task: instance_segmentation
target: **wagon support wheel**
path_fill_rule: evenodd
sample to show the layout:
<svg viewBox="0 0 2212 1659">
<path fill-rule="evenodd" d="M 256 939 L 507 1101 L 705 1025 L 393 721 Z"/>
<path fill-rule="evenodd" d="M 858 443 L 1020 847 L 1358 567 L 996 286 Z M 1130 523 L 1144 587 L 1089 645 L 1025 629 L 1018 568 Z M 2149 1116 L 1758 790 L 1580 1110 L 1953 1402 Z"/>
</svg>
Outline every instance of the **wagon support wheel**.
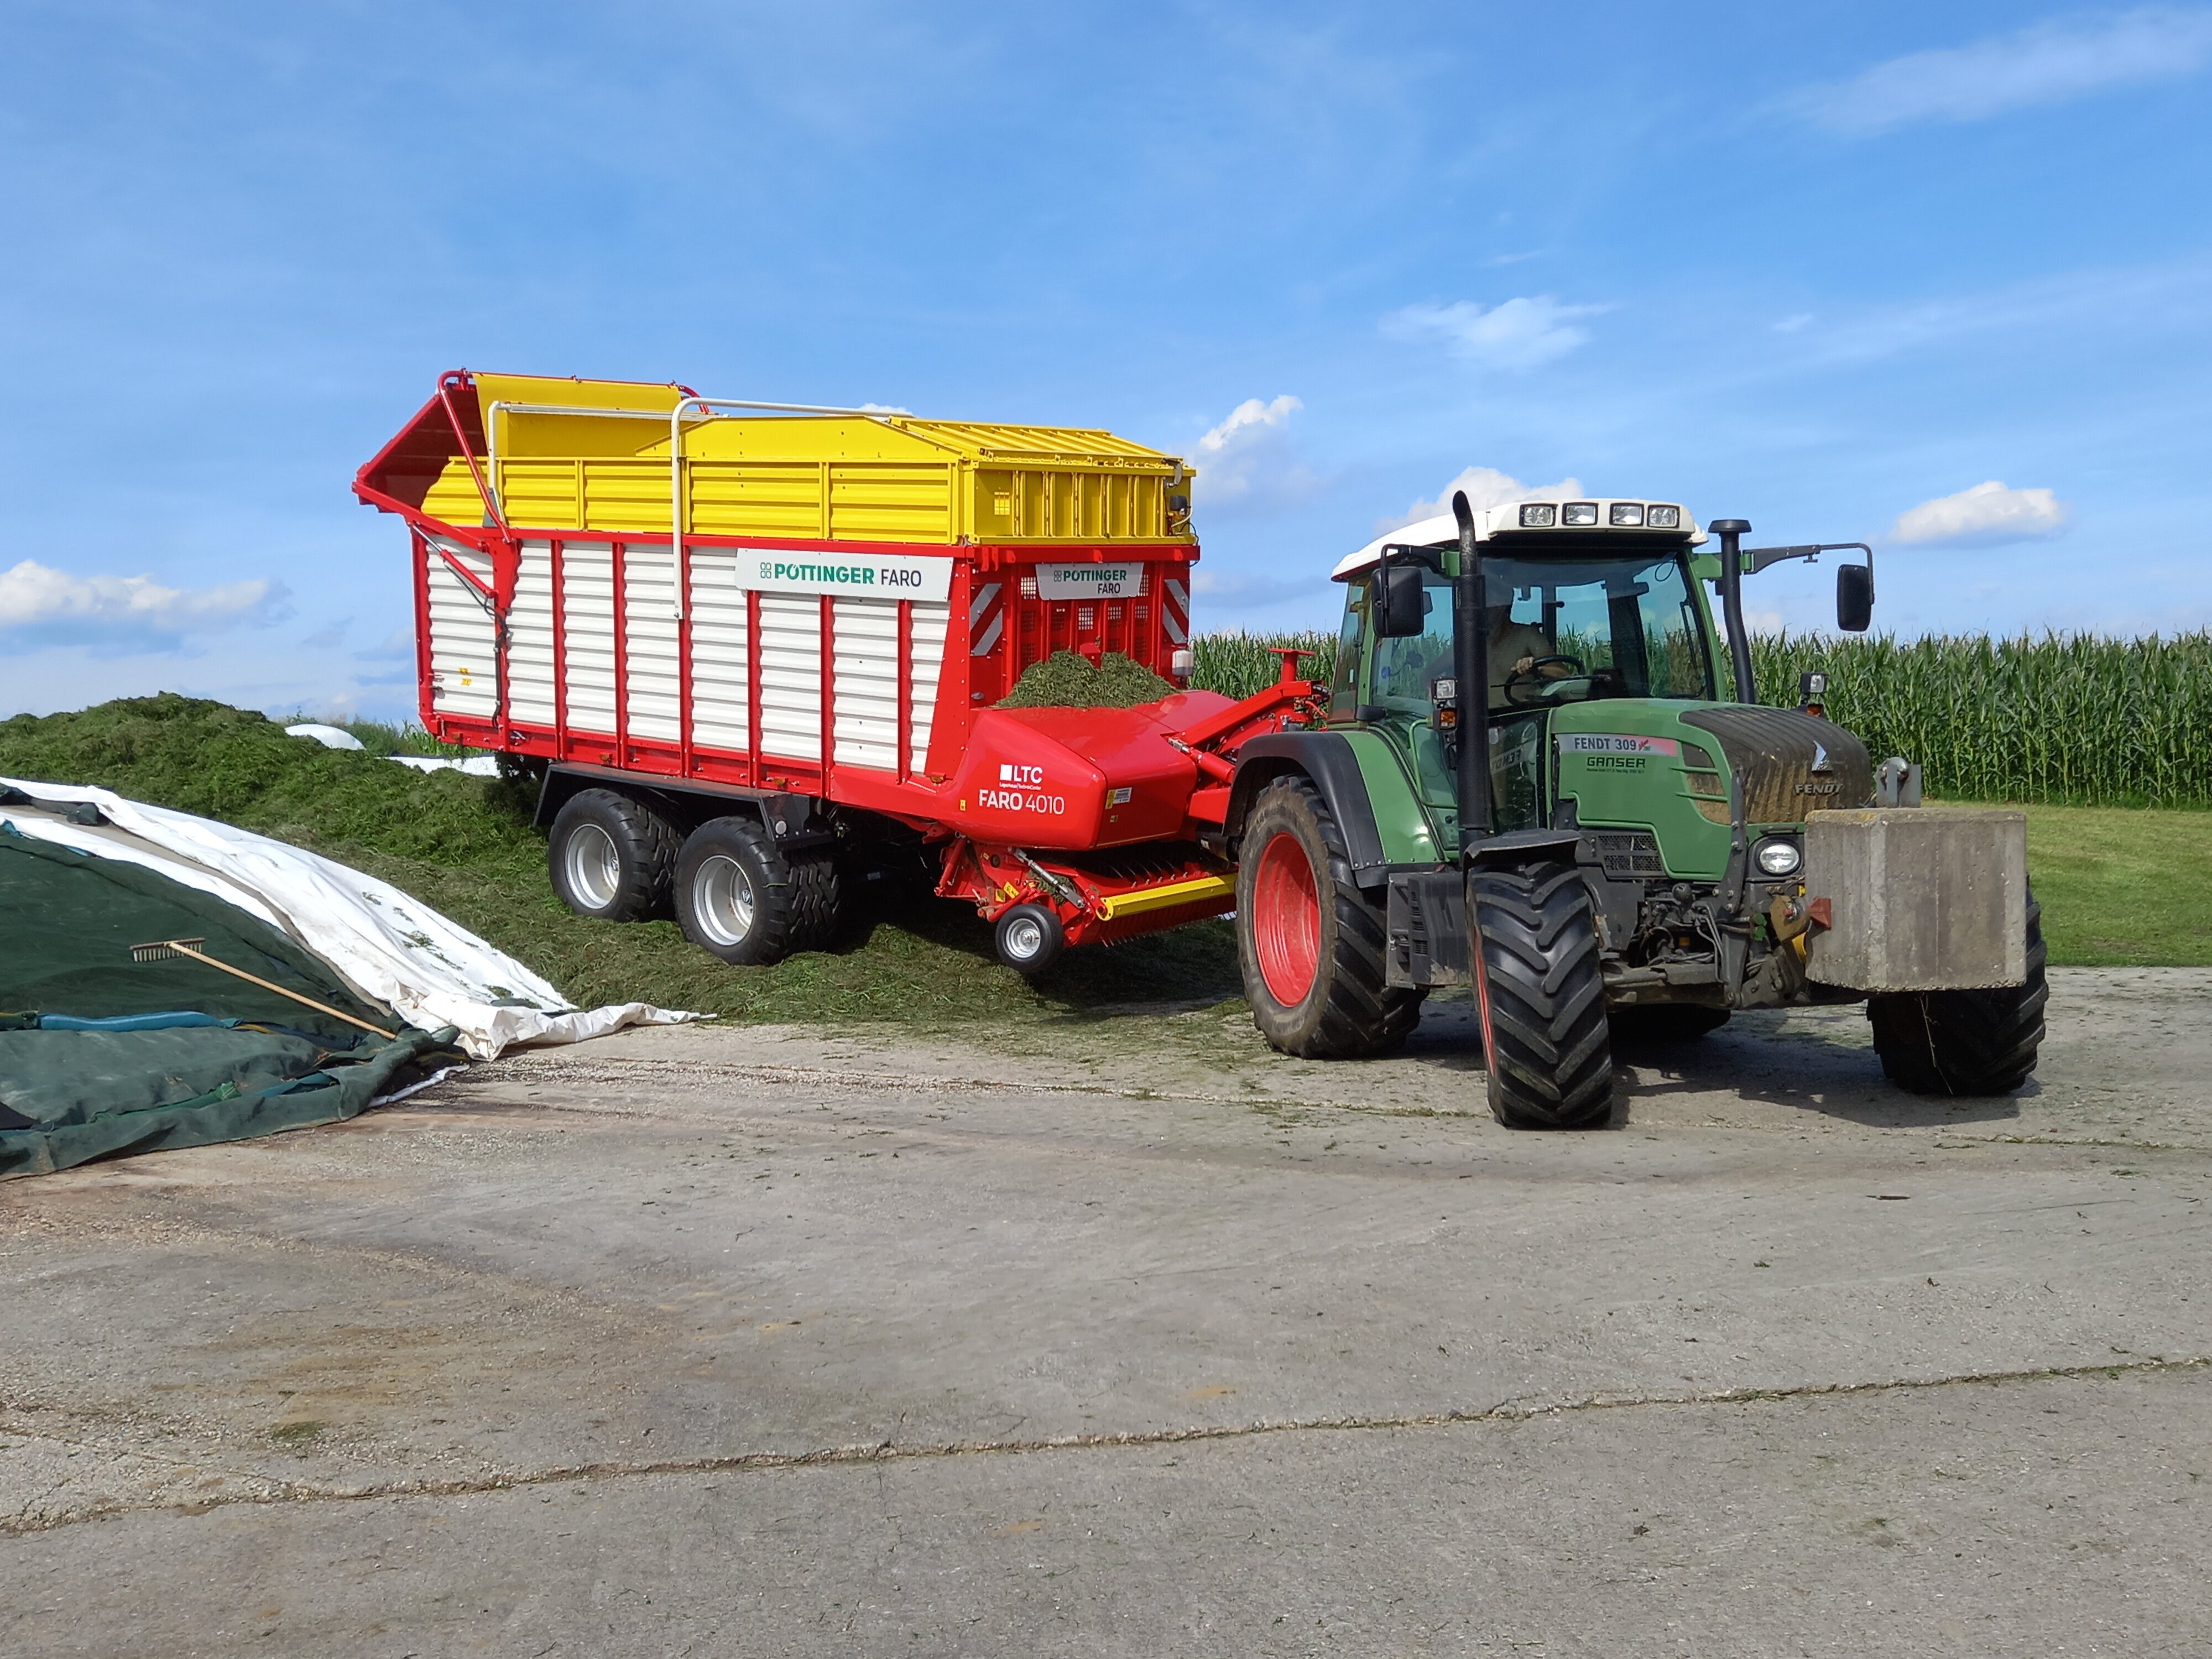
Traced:
<svg viewBox="0 0 2212 1659">
<path fill-rule="evenodd" d="M 702 824 L 684 843 L 675 872 L 677 919 L 686 938 L 725 962 L 742 965 L 769 965 L 798 952 L 824 948 L 831 940 L 839 915 L 839 885 L 834 860 L 826 847 L 786 854 L 755 818 L 730 815 Z"/>
<path fill-rule="evenodd" d="M 551 826 L 548 847 L 549 872 L 556 892 L 577 915 L 605 921 L 631 921 L 665 917 L 670 914 L 672 885 L 681 837 L 665 816 L 637 797 L 606 788 L 589 788 L 573 795 L 562 805 Z"/>
<path fill-rule="evenodd" d="M 1260 793 L 1243 828 L 1237 884 L 1237 936 L 1243 987 L 1258 1030 L 1279 1050 L 1304 1058 L 1352 1057 L 1379 1053 L 1401 1042 L 1417 1024 L 1425 991 L 1389 988 L 1386 982 L 1384 916 L 1355 884 L 1342 832 L 1318 790 L 1303 775 L 1274 779 Z"/>
</svg>

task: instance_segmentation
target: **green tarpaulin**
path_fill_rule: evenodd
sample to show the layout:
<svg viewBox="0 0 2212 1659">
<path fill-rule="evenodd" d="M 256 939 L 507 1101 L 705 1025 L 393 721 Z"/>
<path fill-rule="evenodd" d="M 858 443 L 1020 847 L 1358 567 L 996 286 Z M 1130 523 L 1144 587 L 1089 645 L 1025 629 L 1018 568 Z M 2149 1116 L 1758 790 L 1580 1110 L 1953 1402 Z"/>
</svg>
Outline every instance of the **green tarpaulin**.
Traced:
<svg viewBox="0 0 2212 1659">
<path fill-rule="evenodd" d="M 452 1034 L 404 1030 L 389 1041 L 186 957 L 134 963 L 132 945 L 179 938 L 204 939 L 205 953 L 388 1030 L 399 1030 L 392 1011 L 358 999 L 327 966 L 279 931 L 222 899 L 133 864 L 92 856 L 0 829 L 0 1177 L 42 1173 L 114 1154 L 210 1144 L 349 1118 L 448 1052 Z M 72 1023 L 173 1013 L 150 1029 L 58 1029 Z"/>
</svg>

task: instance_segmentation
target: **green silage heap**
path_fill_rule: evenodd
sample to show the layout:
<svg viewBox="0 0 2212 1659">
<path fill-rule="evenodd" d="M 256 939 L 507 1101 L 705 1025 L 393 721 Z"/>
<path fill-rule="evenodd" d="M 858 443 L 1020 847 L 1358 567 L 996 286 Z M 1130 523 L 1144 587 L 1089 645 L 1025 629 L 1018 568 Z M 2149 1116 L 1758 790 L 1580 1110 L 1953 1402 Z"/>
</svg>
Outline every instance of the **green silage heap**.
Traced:
<svg viewBox="0 0 2212 1659">
<path fill-rule="evenodd" d="M 1010 694 L 995 706 L 1001 708 L 1128 708 L 1157 702 L 1175 693 L 1176 686 L 1121 653 L 1107 652 L 1096 667 L 1084 656 L 1071 651 L 1060 651 L 1027 668 Z"/>
</svg>

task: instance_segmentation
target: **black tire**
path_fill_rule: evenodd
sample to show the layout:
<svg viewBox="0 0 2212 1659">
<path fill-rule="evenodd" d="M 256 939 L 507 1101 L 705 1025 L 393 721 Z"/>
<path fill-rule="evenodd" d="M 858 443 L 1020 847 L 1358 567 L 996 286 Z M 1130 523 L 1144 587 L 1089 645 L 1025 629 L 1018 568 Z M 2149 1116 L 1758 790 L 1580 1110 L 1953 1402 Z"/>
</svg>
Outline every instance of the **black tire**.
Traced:
<svg viewBox="0 0 2212 1659">
<path fill-rule="evenodd" d="M 686 938 L 723 961 L 741 965 L 769 965 L 795 953 L 823 948 L 830 942 L 838 921 L 839 886 L 835 866 L 827 847 L 786 855 L 757 819 L 732 816 L 709 820 L 684 841 L 675 870 L 676 917 Z"/>
<path fill-rule="evenodd" d="M 1304 1058 L 1349 1058 L 1379 1054 L 1401 1042 L 1418 1024 L 1425 990 L 1386 986 L 1384 915 L 1357 887 L 1340 830 L 1316 787 L 1301 775 L 1270 781 L 1256 799 L 1243 832 L 1237 885 L 1237 939 L 1243 985 L 1257 1030 L 1281 1052 Z"/>
<path fill-rule="evenodd" d="M 995 928 L 995 945 L 1002 963 L 1030 978 L 1043 974 L 1058 959 L 1066 945 L 1066 932 L 1058 917 L 1049 909 L 1036 903 L 1013 906 L 999 917 Z"/>
<path fill-rule="evenodd" d="M 2027 908 L 2027 977 L 2020 987 L 1870 996 L 1867 1006 L 1875 1048 L 1887 1076 L 1916 1094 L 1972 1097 L 2004 1095 L 2019 1088 L 2033 1071 L 2045 1029 L 2044 1017 L 2048 997 L 2045 949 L 2039 927 L 2040 908 L 2030 894 Z"/>
<path fill-rule="evenodd" d="M 1645 1004 L 1625 1006 L 1610 1010 L 1608 1020 L 1613 1042 L 1659 1046 L 1680 1044 L 1699 1040 L 1724 1025 L 1729 1018 L 1729 1010 L 1692 1004 Z"/>
<path fill-rule="evenodd" d="M 1516 1128 L 1577 1128 L 1602 1124 L 1611 1116 L 1613 1068 L 1601 969 L 1601 944 L 1587 889 L 1573 866 L 1547 861 L 1517 869 L 1482 869 L 1470 875 L 1468 891 L 1476 964 L 1478 1010 L 1486 1049 L 1487 1093 L 1492 1113 L 1502 1124 Z"/>
<path fill-rule="evenodd" d="M 563 803 L 551 826 L 547 852 L 553 890 L 576 915 L 623 922 L 665 918 L 672 914 L 672 884 L 682 836 L 665 817 L 641 799 L 607 789 L 593 788 L 580 792 Z"/>
</svg>

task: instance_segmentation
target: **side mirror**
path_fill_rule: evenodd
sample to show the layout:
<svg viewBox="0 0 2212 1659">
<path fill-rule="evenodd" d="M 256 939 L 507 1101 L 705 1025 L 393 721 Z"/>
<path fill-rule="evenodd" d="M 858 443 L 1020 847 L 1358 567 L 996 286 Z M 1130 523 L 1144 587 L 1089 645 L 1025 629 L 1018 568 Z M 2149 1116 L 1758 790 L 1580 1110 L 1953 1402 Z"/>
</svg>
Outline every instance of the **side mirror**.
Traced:
<svg viewBox="0 0 2212 1659">
<path fill-rule="evenodd" d="M 1872 568 L 1869 565 L 1849 564 L 1839 567 L 1837 572 L 1837 625 L 1841 631 L 1862 634 L 1869 628 L 1875 599 Z"/>
<path fill-rule="evenodd" d="M 1426 598 L 1421 565 L 1410 562 L 1385 561 L 1379 568 L 1374 592 L 1375 632 L 1378 638 L 1413 637 L 1426 632 Z"/>
</svg>

